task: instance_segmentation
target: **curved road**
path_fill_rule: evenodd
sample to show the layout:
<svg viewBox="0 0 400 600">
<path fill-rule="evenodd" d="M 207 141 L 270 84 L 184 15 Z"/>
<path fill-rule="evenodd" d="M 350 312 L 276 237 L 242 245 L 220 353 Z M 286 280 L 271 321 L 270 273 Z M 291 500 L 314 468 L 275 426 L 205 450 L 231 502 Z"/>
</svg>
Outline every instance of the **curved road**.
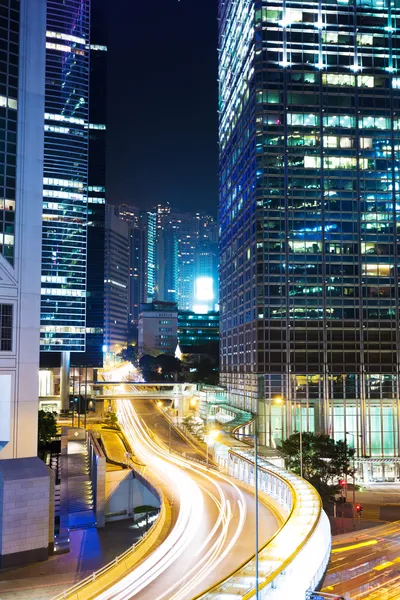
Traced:
<svg viewBox="0 0 400 600">
<path fill-rule="evenodd" d="M 169 452 L 170 427 L 152 402 L 140 399 L 135 401 L 117 400 L 119 422 L 135 452 L 151 471 L 156 484 L 162 488 L 172 508 L 172 520 L 168 536 L 137 568 L 119 582 L 98 596 L 98 600 L 127 600 L 131 598 L 143 600 L 190 600 L 231 573 L 254 554 L 255 532 L 254 497 L 240 488 L 236 481 L 218 472 Z M 276 516 L 260 503 L 260 522 L 259 535 L 261 548 L 272 536 L 279 526 Z M 205 459 L 171 427 L 171 438 L 172 448 L 198 459 Z"/>
</svg>

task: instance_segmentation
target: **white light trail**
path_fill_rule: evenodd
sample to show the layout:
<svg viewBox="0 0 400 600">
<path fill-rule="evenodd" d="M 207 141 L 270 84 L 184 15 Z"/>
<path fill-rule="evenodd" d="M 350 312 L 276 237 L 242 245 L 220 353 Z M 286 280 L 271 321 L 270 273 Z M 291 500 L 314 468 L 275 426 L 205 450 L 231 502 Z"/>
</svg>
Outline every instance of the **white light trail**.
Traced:
<svg viewBox="0 0 400 600">
<path fill-rule="evenodd" d="M 119 422 L 129 442 L 145 463 L 158 475 L 167 481 L 168 486 L 172 485 L 178 498 L 179 512 L 177 520 L 170 534 L 139 566 L 110 588 L 97 596 L 98 600 L 127 600 L 134 597 L 159 577 L 166 575 L 165 587 L 158 596 L 154 595 L 154 600 L 184 600 L 224 559 L 232 549 L 243 529 L 246 518 L 246 505 L 242 492 L 230 479 L 219 473 L 211 475 L 205 466 L 196 464 L 172 454 L 155 442 L 149 434 L 146 426 L 136 414 L 130 401 L 117 400 Z M 204 513 L 204 498 L 207 494 L 218 508 L 218 516 L 205 536 L 199 529 Z M 190 564 L 185 572 L 185 578 L 179 582 L 169 579 L 167 569 L 178 560 L 184 561 L 184 556 L 197 557 L 196 565 Z M 235 492 L 239 516 L 236 522 L 231 521 L 233 512 L 231 503 L 224 490 L 222 482 L 228 483 Z M 199 484 L 194 477 L 195 474 L 204 477 L 204 484 Z M 217 570 L 216 580 L 220 579 Z"/>
</svg>

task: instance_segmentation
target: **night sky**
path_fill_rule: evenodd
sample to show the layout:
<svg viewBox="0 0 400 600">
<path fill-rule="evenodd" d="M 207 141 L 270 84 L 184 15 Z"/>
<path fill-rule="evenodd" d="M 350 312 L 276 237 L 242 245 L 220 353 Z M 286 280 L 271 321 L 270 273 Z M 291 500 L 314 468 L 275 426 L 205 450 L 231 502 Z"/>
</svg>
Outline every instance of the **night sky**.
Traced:
<svg viewBox="0 0 400 600">
<path fill-rule="evenodd" d="M 108 7 L 109 12 L 108 137 L 108 200 L 114 204 L 127 203 L 150 209 L 157 203 L 169 201 L 174 208 L 186 210 L 204 210 L 216 215 L 218 197 L 217 96 L 217 0 L 110 0 Z"/>
</svg>

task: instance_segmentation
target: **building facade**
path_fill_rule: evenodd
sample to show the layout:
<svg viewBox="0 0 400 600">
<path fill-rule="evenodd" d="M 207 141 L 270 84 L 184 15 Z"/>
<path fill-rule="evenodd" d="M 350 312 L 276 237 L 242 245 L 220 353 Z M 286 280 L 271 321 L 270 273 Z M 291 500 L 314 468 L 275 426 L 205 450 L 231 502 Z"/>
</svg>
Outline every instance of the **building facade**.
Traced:
<svg viewBox="0 0 400 600">
<path fill-rule="evenodd" d="M 89 64 L 90 0 L 65 0 L 60 8 L 59 0 L 47 0 L 46 57 L 44 184 L 43 197 L 42 297 L 41 312 L 41 350 L 45 352 L 81 352 L 85 350 L 86 325 L 87 220 L 89 119 Z"/>
<path fill-rule="evenodd" d="M 133 205 L 120 205 L 118 209 L 119 218 L 127 222 L 129 226 L 129 246 L 130 250 L 129 265 L 129 322 L 132 328 L 133 338 L 137 330 L 140 303 L 152 302 L 157 293 L 157 282 L 158 278 L 157 267 L 157 225 L 159 217 L 157 212 L 143 211 Z"/>
<path fill-rule="evenodd" d="M 179 311 L 178 316 L 178 340 L 181 347 L 193 347 L 206 345 L 219 342 L 219 313 L 214 311 L 204 314 L 198 314 L 191 311 Z"/>
<path fill-rule="evenodd" d="M 177 346 L 178 310 L 175 303 L 161 302 L 156 301 L 152 303 L 142 304 L 140 308 L 138 331 L 138 347 L 140 355 L 159 353 L 174 355 Z"/>
<path fill-rule="evenodd" d="M 89 142 L 87 256 L 87 272 L 86 327 L 86 349 L 84 353 L 74 354 L 71 358 L 71 364 L 80 366 L 99 367 L 103 366 L 105 286 L 104 282 L 105 262 L 105 214 L 107 175 L 106 171 L 107 135 L 107 16 L 105 0 L 98 0 L 91 3 L 90 61 Z"/>
<path fill-rule="evenodd" d="M 221 371 L 221 381 L 227 385 L 236 404 L 260 414 L 260 430 L 269 444 L 300 427 L 328 432 L 356 446 L 358 455 L 377 458 L 376 474 L 382 467 L 382 458 L 399 455 L 400 344 L 398 267 L 399 195 L 399 107 L 400 7 L 387 0 L 346 0 L 308 3 L 240 0 L 221 0 L 219 4 L 220 42 L 220 85 Z M 295 420 L 293 403 L 303 404 Z M 273 406 L 276 396 L 283 398 L 283 406 Z"/>
<path fill-rule="evenodd" d="M 218 268 L 218 244 L 210 241 L 199 241 L 195 250 L 194 279 L 195 291 L 193 308 L 196 312 L 200 312 L 206 313 L 214 310 L 219 301 Z"/>
<path fill-rule="evenodd" d="M 0 459 L 35 457 L 37 453 L 37 433 L 40 314 L 40 275 L 43 166 L 43 133 L 45 57 L 46 5 L 45 0 L 0 0 L 0 36 L 2 47 L 0 86 L 0 146 L 1 150 L 0 205 L 1 238 L 0 243 Z"/>
<path fill-rule="evenodd" d="M 105 222 L 105 255 L 104 288 L 105 301 L 104 306 L 104 352 L 118 352 L 128 344 L 128 321 L 129 309 L 128 305 L 129 293 L 129 224 L 118 217 L 116 208 L 107 204 Z"/>
</svg>

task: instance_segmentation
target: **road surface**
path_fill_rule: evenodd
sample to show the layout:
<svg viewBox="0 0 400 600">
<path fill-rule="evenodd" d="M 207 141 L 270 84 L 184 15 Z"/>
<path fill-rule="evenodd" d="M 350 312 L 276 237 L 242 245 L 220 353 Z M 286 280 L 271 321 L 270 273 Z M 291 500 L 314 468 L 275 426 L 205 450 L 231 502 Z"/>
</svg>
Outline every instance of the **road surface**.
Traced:
<svg viewBox="0 0 400 600">
<path fill-rule="evenodd" d="M 400 521 L 389 524 L 364 530 L 343 536 L 333 544 L 332 554 L 327 575 L 324 582 L 323 591 L 343 596 L 352 600 L 400 600 Z"/>
<path fill-rule="evenodd" d="M 172 506 L 172 522 L 168 537 L 131 573 L 99 596 L 97 600 L 126 600 L 133 598 L 140 600 L 190 600 L 230 574 L 254 554 L 255 534 L 255 522 L 254 497 L 241 489 L 234 480 L 218 472 L 169 452 L 170 433 L 168 424 L 152 402 L 140 399 L 135 401 L 117 400 L 119 423 L 138 457 L 150 468 L 156 484 L 162 488 Z M 261 547 L 271 538 L 279 526 L 276 516 L 261 504 L 259 534 Z M 203 457 L 172 428 L 171 433 L 172 448 L 204 461 Z"/>
</svg>

